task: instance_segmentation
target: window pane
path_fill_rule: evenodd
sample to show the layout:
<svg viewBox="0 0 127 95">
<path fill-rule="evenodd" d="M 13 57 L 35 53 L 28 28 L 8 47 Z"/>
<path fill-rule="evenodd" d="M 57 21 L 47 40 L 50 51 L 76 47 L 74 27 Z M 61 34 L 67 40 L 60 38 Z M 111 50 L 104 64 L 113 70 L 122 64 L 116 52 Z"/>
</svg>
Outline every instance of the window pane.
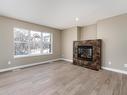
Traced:
<svg viewBox="0 0 127 95">
<path fill-rule="evenodd" d="M 49 33 L 45 33 L 41 34 L 43 35 L 43 42 L 42 40 L 43 46 L 43 54 L 46 54 L 51 53 L 51 34 Z"/>
<path fill-rule="evenodd" d="M 14 31 L 14 40 L 17 41 L 24 42 L 28 42 L 29 40 L 29 34 L 28 30 L 15 28 Z"/>
<path fill-rule="evenodd" d="M 39 32 L 31 31 L 30 40 L 30 53 L 33 54 L 41 54 L 41 32 Z"/>
<path fill-rule="evenodd" d="M 51 33 L 47 33 L 41 32 L 31 31 L 24 29 L 14 28 L 14 39 L 15 49 L 14 51 L 16 56 L 25 55 L 40 54 L 47 54 L 51 53 L 51 44 L 52 46 L 51 42 L 52 38 L 51 40 Z"/>
<path fill-rule="evenodd" d="M 28 46 L 28 44 L 24 43 L 15 43 L 15 55 L 28 55 L 29 51 Z"/>
</svg>

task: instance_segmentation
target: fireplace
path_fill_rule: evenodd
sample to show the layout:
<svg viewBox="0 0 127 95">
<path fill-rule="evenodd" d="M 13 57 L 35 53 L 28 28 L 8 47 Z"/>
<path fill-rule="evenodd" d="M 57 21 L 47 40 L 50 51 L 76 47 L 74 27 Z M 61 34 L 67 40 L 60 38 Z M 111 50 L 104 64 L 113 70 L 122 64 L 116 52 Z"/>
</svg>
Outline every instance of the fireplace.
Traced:
<svg viewBox="0 0 127 95">
<path fill-rule="evenodd" d="M 91 61 L 93 60 L 93 46 L 78 46 L 78 58 L 82 60 Z"/>
<path fill-rule="evenodd" d="M 90 40 L 78 41 L 74 41 L 73 46 L 73 64 L 76 65 L 77 65 L 88 68 L 95 70 L 99 70 L 101 67 L 101 40 L 99 39 L 95 39 L 97 40 Z"/>
</svg>

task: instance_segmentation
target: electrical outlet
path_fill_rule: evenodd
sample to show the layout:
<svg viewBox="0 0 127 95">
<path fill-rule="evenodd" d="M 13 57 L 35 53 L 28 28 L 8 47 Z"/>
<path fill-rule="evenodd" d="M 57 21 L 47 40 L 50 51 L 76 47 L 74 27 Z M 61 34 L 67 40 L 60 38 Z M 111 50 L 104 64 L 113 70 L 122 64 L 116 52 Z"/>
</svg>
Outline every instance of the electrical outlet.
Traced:
<svg viewBox="0 0 127 95">
<path fill-rule="evenodd" d="M 124 64 L 124 67 L 127 67 L 127 64 Z"/>
<path fill-rule="evenodd" d="M 108 63 L 110 66 L 112 64 L 110 60 Z"/>
<path fill-rule="evenodd" d="M 12 64 L 11 63 L 11 61 L 8 61 L 8 65 Z"/>
<path fill-rule="evenodd" d="M 15 70 L 11 70 L 14 72 L 20 71 L 22 69 L 13 69 Z"/>
<path fill-rule="evenodd" d="M 64 57 L 63 53 L 61 57 L 64 58 Z"/>
</svg>

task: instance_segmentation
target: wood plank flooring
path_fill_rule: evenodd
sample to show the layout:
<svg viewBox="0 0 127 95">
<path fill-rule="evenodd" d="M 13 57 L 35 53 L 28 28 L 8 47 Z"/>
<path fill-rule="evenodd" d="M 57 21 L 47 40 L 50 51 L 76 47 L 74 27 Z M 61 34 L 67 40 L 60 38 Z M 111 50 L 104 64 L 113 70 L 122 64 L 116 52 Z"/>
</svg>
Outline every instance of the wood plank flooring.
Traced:
<svg viewBox="0 0 127 95">
<path fill-rule="evenodd" d="M 58 62 L 54 62 L 47 64 L 40 65 L 32 67 L 19 70 L 20 71 L 1 73 L 0 76 L 0 95 L 127 95 L 127 75 L 124 75 L 108 71 L 105 70 L 95 71 L 78 66 L 76 66 L 64 61 L 56 61 Z"/>
</svg>

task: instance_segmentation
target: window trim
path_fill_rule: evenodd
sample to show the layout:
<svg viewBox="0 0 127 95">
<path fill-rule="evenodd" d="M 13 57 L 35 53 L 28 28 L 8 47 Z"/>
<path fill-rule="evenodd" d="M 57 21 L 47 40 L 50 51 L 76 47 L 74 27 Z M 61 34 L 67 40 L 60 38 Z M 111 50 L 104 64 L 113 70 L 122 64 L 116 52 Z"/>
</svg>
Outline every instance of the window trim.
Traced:
<svg viewBox="0 0 127 95">
<path fill-rule="evenodd" d="M 41 36 L 42 34 L 43 33 L 50 33 L 51 37 L 51 52 L 46 54 L 42 54 L 42 53 L 43 50 L 41 45 L 41 54 L 35 54 L 21 55 L 15 55 L 15 52 L 14 55 L 14 59 L 21 58 L 34 57 L 41 56 L 52 55 L 53 53 L 53 33 L 50 32 L 41 32 Z M 26 29 L 24 30 L 28 30 L 29 34 L 30 34 L 31 31 L 39 32 L 41 31 L 30 30 Z M 13 40 L 14 48 L 14 53 L 15 51 L 15 42 L 17 41 Z M 21 29 L 22 30 L 24 28 L 14 28 L 13 31 L 14 34 L 14 30 L 17 29 Z M 24 42 L 22 43 L 27 43 L 28 42 Z M 14 39 L 14 35 L 13 33 L 13 37 Z M 20 43 L 21 43 L 23 42 L 19 42 Z M 18 40 L 17 42 L 18 44 Z"/>
<path fill-rule="evenodd" d="M 48 55 L 52 55 L 54 53 L 50 52 L 52 53 L 44 54 L 37 54 L 25 55 L 19 55 L 15 56 L 14 54 L 14 58 L 16 59 L 18 58 L 22 58 L 33 57 L 42 56 L 46 55 L 44 56 Z"/>
</svg>

